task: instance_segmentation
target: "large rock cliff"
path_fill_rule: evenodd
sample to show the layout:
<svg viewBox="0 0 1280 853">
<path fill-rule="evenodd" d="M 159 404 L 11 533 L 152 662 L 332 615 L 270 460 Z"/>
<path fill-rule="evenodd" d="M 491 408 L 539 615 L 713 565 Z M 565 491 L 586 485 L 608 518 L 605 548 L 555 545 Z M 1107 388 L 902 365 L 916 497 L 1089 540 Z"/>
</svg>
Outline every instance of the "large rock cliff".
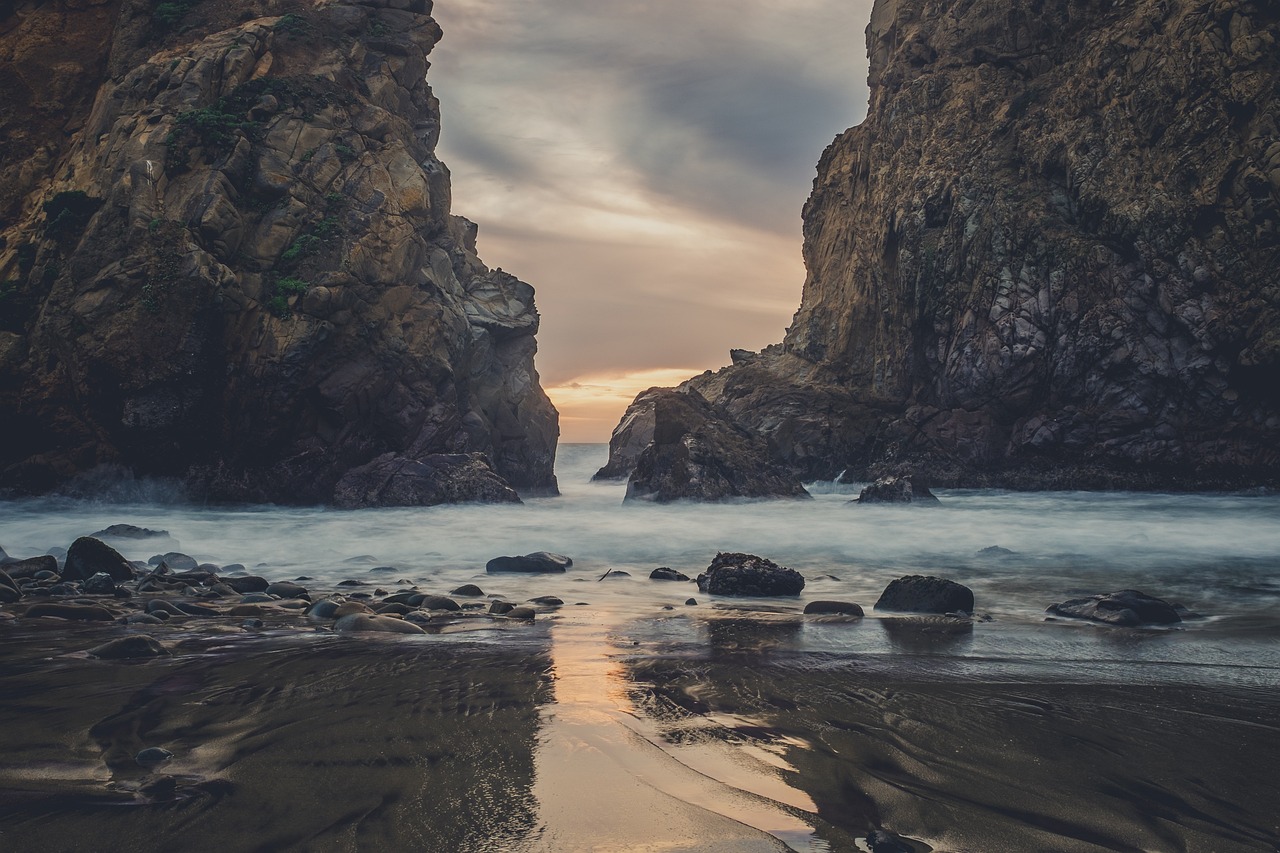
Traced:
<svg viewBox="0 0 1280 853">
<path fill-rule="evenodd" d="M 0 486 L 38 493 L 102 469 L 178 478 L 213 499 L 367 504 L 517 499 L 512 488 L 553 493 L 557 418 L 532 366 L 538 321 L 531 287 L 476 257 L 476 226 L 451 214 L 449 172 L 435 156 L 440 107 L 426 82 L 427 55 L 441 36 L 427 0 L 241 0 L 225 3 L 208 0 L 51 0 L 0 5 L 0 70 L 6 83 L 0 228 Z"/>
<path fill-rule="evenodd" d="M 807 276 L 800 308 L 782 343 L 756 354 L 735 353 L 735 365 L 688 383 L 744 424 L 769 437 L 806 477 L 869 476 L 894 468 L 927 474 L 936 482 L 1041 487 L 1208 487 L 1280 482 L 1280 5 L 1272 0 L 1047 0 L 1028 6 L 1003 0 L 877 0 L 868 31 L 871 98 L 867 120 L 838 137 L 823 155 L 803 220 Z"/>
</svg>

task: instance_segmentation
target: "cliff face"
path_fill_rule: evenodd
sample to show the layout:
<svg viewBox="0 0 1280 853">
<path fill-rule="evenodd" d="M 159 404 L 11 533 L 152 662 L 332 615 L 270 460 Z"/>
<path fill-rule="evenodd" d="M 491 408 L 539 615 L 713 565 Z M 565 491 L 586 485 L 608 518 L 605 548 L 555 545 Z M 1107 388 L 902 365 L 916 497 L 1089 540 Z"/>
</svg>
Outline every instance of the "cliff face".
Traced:
<svg viewBox="0 0 1280 853">
<path fill-rule="evenodd" d="M 1047 0 L 1028 9 L 1004 0 L 877 0 L 868 31 L 871 101 L 867 121 L 839 136 L 823 155 L 804 217 L 806 280 L 802 303 L 783 343 L 688 383 L 774 442 L 807 476 L 869 475 L 898 466 L 928 473 L 943 483 L 1002 483 L 1015 486 L 1224 485 L 1280 481 L 1280 4 L 1266 0 L 1125 0 Z"/>
<path fill-rule="evenodd" d="M 19 174 L 0 210 L 0 417 L 7 437 L 0 449 L 0 486 L 42 492 L 99 466 L 121 466 L 141 475 L 178 476 L 215 499 L 364 504 L 516 499 L 511 487 L 553 493 L 557 417 L 533 370 L 538 320 L 531 287 L 475 256 L 476 226 L 450 214 L 449 172 L 435 155 L 440 109 L 426 82 L 427 55 L 441 35 L 426 0 L 179 2 L 58 0 L 9 6 L 0 34 L 5 80 L 31 79 L 29 101 L 45 111 L 24 121 L 20 110 L 0 116 L 8 131 L 4 174 Z M 59 40 L 83 45 L 59 101 L 36 89 L 47 84 Z"/>
</svg>

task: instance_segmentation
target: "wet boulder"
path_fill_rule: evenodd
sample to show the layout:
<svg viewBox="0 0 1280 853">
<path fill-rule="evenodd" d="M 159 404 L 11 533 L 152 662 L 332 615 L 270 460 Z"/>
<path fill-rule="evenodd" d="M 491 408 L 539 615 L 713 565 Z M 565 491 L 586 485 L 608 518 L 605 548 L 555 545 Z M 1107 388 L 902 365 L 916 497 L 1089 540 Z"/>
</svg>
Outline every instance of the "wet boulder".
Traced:
<svg viewBox="0 0 1280 853">
<path fill-rule="evenodd" d="M 270 584 L 267 580 L 259 576 L 246 575 L 238 577 L 225 577 L 221 581 L 235 591 L 242 594 L 263 593 L 269 588 Z"/>
<path fill-rule="evenodd" d="M 864 488 L 853 503 L 899 503 L 936 504 L 940 501 L 931 492 L 923 481 L 917 478 L 893 476 L 881 478 Z"/>
<path fill-rule="evenodd" d="M 90 537 L 82 537 L 75 540 L 68 551 L 66 562 L 62 575 L 63 580 L 83 581 L 100 572 L 108 574 L 113 580 L 120 581 L 132 580 L 135 574 L 133 565 L 114 549 L 97 539 Z"/>
<path fill-rule="evenodd" d="M 86 595 L 114 595 L 116 591 L 116 586 L 115 582 L 110 575 L 104 572 L 99 572 L 83 582 L 83 589 Z"/>
<path fill-rule="evenodd" d="M 130 524 L 113 524 L 89 535 L 95 538 L 104 538 L 131 539 L 139 540 L 157 538 L 172 539 L 168 531 L 162 530 L 155 530 Z"/>
<path fill-rule="evenodd" d="M 55 575 L 58 573 L 58 562 L 56 557 L 46 555 L 13 561 L 4 565 L 5 570 L 11 578 L 18 579 L 32 578 L 40 572 L 49 572 Z"/>
<path fill-rule="evenodd" d="M 808 602 L 803 611 L 805 615 L 843 615 L 857 617 L 862 617 L 864 612 L 861 606 L 853 602 L 849 602 L 822 600 Z"/>
<path fill-rule="evenodd" d="M 564 556 L 543 551 L 520 556 L 500 556 L 489 561 L 486 566 L 487 573 L 562 573 L 573 564 L 572 559 Z"/>
<path fill-rule="evenodd" d="M 1128 627 L 1143 625 L 1163 625 L 1176 624 L 1182 621 L 1178 606 L 1135 590 L 1121 590 L 1116 592 L 1071 600 L 1050 606 L 1046 612 L 1051 614 L 1068 618 L 1081 619 L 1115 626 Z"/>
<path fill-rule="evenodd" d="M 741 553 L 718 553 L 705 572 L 698 576 L 697 583 L 700 590 L 714 595 L 735 596 L 798 596 L 805 586 L 804 577 L 795 570 L 780 566 L 767 558 Z"/>
<path fill-rule="evenodd" d="M 937 577 L 912 575 L 891 581 L 873 607 L 877 610 L 943 614 L 955 612 L 972 613 L 974 606 L 974 597 L 970 589 L 958 583 Z"/>
<path fill-rule="evenodd" d="M 691 580 L 688 576 L 669 567 L 660 567 L 654 569 L 649 576 L 651 580 L 684 582 Z"/>
</svg>

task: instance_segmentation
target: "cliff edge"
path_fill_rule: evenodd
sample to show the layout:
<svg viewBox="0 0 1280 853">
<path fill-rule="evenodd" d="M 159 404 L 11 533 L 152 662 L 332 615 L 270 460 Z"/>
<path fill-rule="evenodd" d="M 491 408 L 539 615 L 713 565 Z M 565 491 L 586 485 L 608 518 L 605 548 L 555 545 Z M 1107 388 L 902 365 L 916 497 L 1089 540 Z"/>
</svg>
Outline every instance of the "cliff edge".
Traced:
<svg viewBox="0 0 1280 853">
<path fill-rule="evenodd" d="M 924 474 L 934 483 L 1042 488 L 1215 488 L 1280 483 L 1280 8 L 1268 1 L 1048 0 L 1031 10 L 1003 0 L 877 0 L 867 32 L 871 96 L 867 120 L 838 137 L 823 155 L 804 217 L 805 283 L 801 305 L 782 343 L 755 354 L 735 352 L 733 366 L 686 383 L 740 422 L 772 440 L 790 464 L 807 478 L 870 478 L 890 470 Z"/>
<path fill-rule="evenodd" d="M 5 186 L 0 198 L 0 444 L 0 487 L 40 493 L 103 471 L 176 478 L 210 499 L 363 505 L 518 500 L 514 489 L 553 494 L 557 417 L 533 366 L 539 320 L 532 287 L 476 257 L 476 225 L 451 214 L 449 172 L 435 156 L 440 108 L 426 81 L 427 56 L 441 36 L 428 0 L 263 0 L 222 3 L 194 0 L 55 0 L 4 5 L 0 22 L 0 65 L 10 86 L 2 114 Z"/>
</svg>

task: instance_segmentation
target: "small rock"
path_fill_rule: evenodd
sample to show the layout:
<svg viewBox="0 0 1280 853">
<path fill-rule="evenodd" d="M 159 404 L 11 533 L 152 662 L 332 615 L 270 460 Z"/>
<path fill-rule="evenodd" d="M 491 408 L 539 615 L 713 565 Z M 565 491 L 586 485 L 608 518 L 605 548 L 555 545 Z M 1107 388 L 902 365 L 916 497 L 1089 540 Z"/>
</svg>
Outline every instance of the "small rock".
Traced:
<svg viewBox="0 0 1280 853">
<path fill-rule="evenodd" d="M 471 584 L 465 584 L 451 591 L 450 595 L 467 596 L 484 596 L 483 591 L 477 585 Z"/>
<path fill-rule="evenodd" d="M 277 595 L 283 598 L 304 598 L 308 596 L 307 590 L 303 587 L 295 583 L 286 581 L 280 581 L 271 584 L 263 591 L 270 595 Z"/>
<path fill-rule="evenodd" d="M 118 638 L 89 650 L 87 654 L 104 659 L 128 659 L 167 656 L 171 654 L 169 650 L 159 642 L 150 636 L 139 634 Z"/>
<path fill-rule="evenodd" d="M 912 503 L 935 504 L 939 503 L 938 498 L 932 494 L 923 481 L 917 478 L 893 476 L 881 478 L 864 488 L 857 499 L 850 503 Z"/>
<path fill-rule="evenodd" d="M 338 604 L 330 618 L 340 619 L 350 615 L 369 614 L 374 613 L 369 607 L 362 603 L 357 601 L 345 601 Z"/>
<path fill-rule="evenodd" d="M 461 609 L 459 604 L 452 599 L 445 596 L 435 595 L 423 595 L 415 606 L 428 610 L 436 610 L 457 611 Z"/>
<path fill-rule="evenodd" d="M 631 577 L 630 573 L 622 570 L 610 570 L 604 575 L 602 579 L 607 578 L 627 578 Z"/>
<path fill-rule="evenodd" d="M 506 613 L 507 618 L 521 620 L 531 621 L 535 619 L 536 615 L 536 610 L 532 607 L 522 605 L 511 608 Z"/>
<path fill-rule="evenodd" d="M 129 524 L 114 524 L 89 535 L 95 538 L 110 537 L 125 539 L 172 538 L 167 530 L 154 530 Z"/>
<path fill-rule="evenodd" d="M 696 606 L 698 603 L 695 598 L 688 598 L 685 602 L 686 605 L 691 606 Z"/>
<path fill-rule="evenodd" d="M 47 603 L 40 603 L 30 606 L 24 615 L 29 618 L 48 617 L 54 617 L 74 621 L 113 621 L 116 617 L 110 612 L 101 606 Z"/>
<path fill-rule="evenodd" d="M 488 612 L 493 615 L 505 615 L 514 609 L 515 605 L 511 603 L 503 601 L 492 601 Z"/>
<path fill-rule="evenodd" d="M 818 600 L 809 602 L 805 607 L 803 612 L 807 615 L 822 614 L 835 614 L 862 617 L 864 612 L 861 606 L 852 602 Z"/>
<path fill-rule="evenodd" d="M 174 572 L 196 571 L 199 567 L 198 561 L 188 555 L 178 552 L 169 552 L 164 554 L 151 557 L 147 562 L 151 565 L 158 565 L 162 563 L 166 565 Z"/>
<path fill-rule="evenodd" d="M 1121 590 L 1111 593 L 1070 600 L 1061 604 L 1051 605 L 1046 612 L 1063 617 L 1081 619 L 1117 626 L 1130 627 L 1145 624 L 1163 625 L 1179 623 L 1183 620 L 1175 605 L 1135 590 Z"/>
<path fill-rule="evenodd" d="M 6 573 L 13 579 L 33 578 L 41 572 L 49 572 L 51 576 L 56 576 L 59 568 L 58 562 L 54 557 L 47 555 L 9 562 L 4 566 Z"/>
<path fill-rule="evenodd" d="M 649 576 L 650 580 L 667 581 L 690 581 L 688 576 L 669 567 L 660 567 L 653 570 Z"/>
<path fill-rule="evenodd" d="M 337 601 L 330 599 L 323 599 L 313 604 L 305 611 L 305 615 L 317 618 L 331 619 L 335 618 L 335 612 L 342 602 Z"/>
<path fill-rule="evenodd" d="M 993 545 L 982 549 L 977 552 L 977 556 L 998 557 L 1014 556 L 1016 552 L 1006 548 L 997 545 Z"/>
<path fill-rule="evenodd" d="M 891 582 L 874 605 L 875 610 L 945 614 L 955 612 L 972 613 L 974 606 L 973 593 L 969 588 L 949 580 L 928 576 L 913 575 L 900 578 Z"/>
<path fill-rule="evenodd" d="M 486 572 L 491 573 L 563 573 L 568 567 L 572 566 L 572 559 L 561 555 L 541 551 L 521 556 L 503 556 L 492 559 L 486 564 Z"/>
<path fill-rule="evenodd" d="M 403 616 L 413 611 L 415 609 L 405 604 L 397 603 L 385 603 L 375 608 L 375 612 L 381 614 L 396 615 Z"/>
<path fill-rule="evenodd" d="M 530 599 L 530 603 L 545 606 L 561 606 L 564 604 L 563 600 L 555 596 L 542 596 Z"/>
<path fill-rule="evenodd" d="M 92 595 L 113 595 L 116 590 L 116 584 L 110 575 L 104 572 L 99 572 L 88 579 L 84 582 L 83 587 L 85 594 Z"/>
<path fill-rule="evenodd" d="M 874 830 L 865 837 L 871 853 L 915 853 L 915 847 L 907 843 L 897 835 L 883 830 Z"/>
<path fill-rule="evenodd" d="M 155 615 L 146 613 L 138 613 L 129 615 L 125 620 L 125 623 L 131 625 L 164 625 L 164 620 Z"/>
<path fill-rule="evenodd" d="M 0 585 L 0 603 L 10 604 L 18 602 L 22 598 L 22 593 L 16 586 Z"/>
<path fill-rule="evenodd" d="M 152 747 L 140 751 L 135 757 L 136 763 L 143 767 L 150 768 L 157 766 L 169 760 L 173 757 L 173 753 L 163 748 L 157 747 Z"/>
<path fill-rule="evenodd" d="M 258 576 L 225 577 L 222 582 L 238 593 L 244 594 L 265 592 L 269 588 L 270 584 L 266 579 Z"/>
<path fill-rule="evenodd" d="M 241 625 L 242 629 L 251 630 L 260 629 L 264 627 L 264 623 L 262 619 L 256 618 L 250 618 L 242 622 Z"/>
<path fill-rule="evenodd" d="M 781 567 L 766 558 L 740 553 L 718 553 L 709 566 L 706 572 L 698 576 L 697 583 L 700 590 L 715 595 L 738 596 L 798 596 L 805 586 L 804 577 L 798 572 L 789 568 Z"/>
</svg>

